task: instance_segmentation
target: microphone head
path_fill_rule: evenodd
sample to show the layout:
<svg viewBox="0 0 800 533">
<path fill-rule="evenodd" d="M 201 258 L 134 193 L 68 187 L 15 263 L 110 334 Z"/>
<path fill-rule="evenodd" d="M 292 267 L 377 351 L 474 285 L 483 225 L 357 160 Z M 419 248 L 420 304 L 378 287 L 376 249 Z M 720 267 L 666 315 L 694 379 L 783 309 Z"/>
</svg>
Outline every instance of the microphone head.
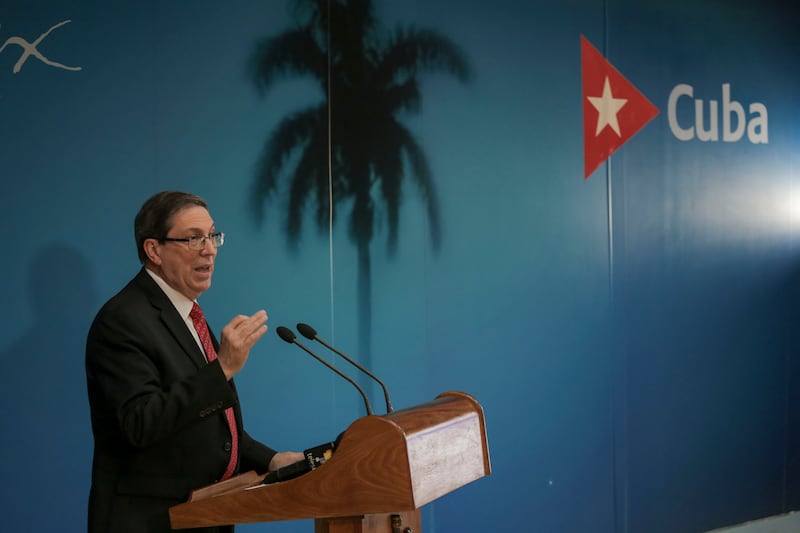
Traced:
<svg viewBox="0 0 800 533">
<path fill-rule="evenodd" d="M 311 340 L 315 340 L 317 333 L 314 328 L 307 324 L 303 323 L 298 323 L 297 326 L 298 331 L 305 337 Z"/>
<path fill-rule="evenodd" d="M 294 343 L 296 337 L 294 333 L 290 329 L 283 326 L 279 326 L 276 328 L 276 332 L 281 339 L 290 344 Z"/>
</svg>

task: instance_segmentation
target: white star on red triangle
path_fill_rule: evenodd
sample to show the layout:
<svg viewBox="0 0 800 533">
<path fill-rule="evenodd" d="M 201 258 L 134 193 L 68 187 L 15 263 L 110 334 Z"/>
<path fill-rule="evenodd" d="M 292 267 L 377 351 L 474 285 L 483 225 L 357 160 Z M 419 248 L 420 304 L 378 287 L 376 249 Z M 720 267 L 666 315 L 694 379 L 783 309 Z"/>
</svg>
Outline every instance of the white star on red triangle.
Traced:
<svg viewBox="0 0 800 533">
<path fill-rule="evenodd" d="M 599 135 L 602 130 L 606 127 L 611 127 L 617 136 L 621 136 L 617 115 L 620 109 L 627 103 L 628 99 L 616 98 L 613 97 L 608 76 L 606 76 L 604 84 L 603 92 L 601 97 L 586 97 L 599 113 L 595 136 Z"/>
</svg>

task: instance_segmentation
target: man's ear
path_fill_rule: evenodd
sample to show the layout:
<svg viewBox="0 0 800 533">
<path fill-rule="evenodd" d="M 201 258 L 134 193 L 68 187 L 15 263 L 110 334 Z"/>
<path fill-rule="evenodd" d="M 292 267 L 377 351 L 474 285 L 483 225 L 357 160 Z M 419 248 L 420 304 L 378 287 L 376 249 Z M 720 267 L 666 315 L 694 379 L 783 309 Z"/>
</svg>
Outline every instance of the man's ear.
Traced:
<svg viewBox="0 0 800 533">
<path fill-rule="evenodd" d="M 155 239 L 146 239 L 143 244 L 143 248 L 146 256 L 149 260 L 151 262 L 156 265 L 160 265 L 162 261 L 160 254 L 160 247 L 158 241 Z"/>
</svg>

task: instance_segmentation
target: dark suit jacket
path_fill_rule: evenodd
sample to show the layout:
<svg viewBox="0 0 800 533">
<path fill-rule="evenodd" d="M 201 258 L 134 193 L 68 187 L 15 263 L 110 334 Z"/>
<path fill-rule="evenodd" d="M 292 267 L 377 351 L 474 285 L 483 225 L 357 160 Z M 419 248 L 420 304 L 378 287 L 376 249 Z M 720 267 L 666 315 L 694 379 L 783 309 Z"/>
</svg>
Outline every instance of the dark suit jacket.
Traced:
<svg viewBox="0 0 800 533">
<path fill-rule="evenodd" d="M 265 473 L 275 451 L 251 438 L 244 430 L 235 386 L 226 380 L 218 361 L 208 364 L 185 323 L 167 297 L 143 268 L 132 281 L 100 309 L 89 331 L 86 350 L 87 384 L 95 446 L 93 459 L 88 528 L 91 533 L 151 533 L 169 531 L 168 508 L 187 499 L 192 490 L 213 483 L 221 477 L 229 460 L 231 440 L 224 414 L 225 408 L 233 406 L 239 431 L 239 471 L 254 470 Z M 232 531 L 232 528 L 210 528 L 202 531 Z"/>
</svg>

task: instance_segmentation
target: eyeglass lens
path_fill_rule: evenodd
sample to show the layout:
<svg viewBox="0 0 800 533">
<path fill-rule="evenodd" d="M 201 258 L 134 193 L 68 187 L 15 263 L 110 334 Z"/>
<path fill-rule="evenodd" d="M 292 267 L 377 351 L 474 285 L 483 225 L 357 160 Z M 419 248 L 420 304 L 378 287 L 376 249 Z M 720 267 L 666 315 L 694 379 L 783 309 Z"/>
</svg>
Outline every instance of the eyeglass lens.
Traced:
<svg viewBox="0 0 800 533">
<path fill-rule="evenodd" d="M 213 246 L 218 248 L 224 243 L 224 234 L 220 233 L 213 233 L 208 235 L 197 235 L 189 237 L 188 245 L 190 249 L 198 250 L 205 249 L 206 241 L 210 240 Z"/>
</svg>

